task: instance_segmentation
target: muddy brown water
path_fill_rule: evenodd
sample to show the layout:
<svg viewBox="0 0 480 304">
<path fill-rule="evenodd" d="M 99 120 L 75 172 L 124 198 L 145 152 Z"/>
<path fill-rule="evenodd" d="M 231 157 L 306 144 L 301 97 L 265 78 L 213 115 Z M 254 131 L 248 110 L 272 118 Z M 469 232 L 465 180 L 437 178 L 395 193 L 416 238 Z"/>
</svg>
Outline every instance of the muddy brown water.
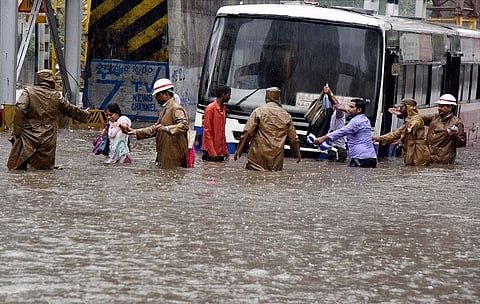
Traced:
<svg viewBox="0 0 480 304">
<path fill-rule="evenodd" d="M 343 164 L 307 159 L 298 164 L 287 158 L 283 172 L 253 172 L 243 169 L 245 158 L 224 163 L 204 163 L 197 154 L 196 168 L 165 170 L 154 167 L 154 140 L 132 141 L 132 165 L 103 165 L 102 157 L 91 154 L 91 142 L 96 135 L 95 131 L 62 129 L 59 133 L 56 164 L 63 170 L 16 172 L 9 172 L 5 166 L 10 147 L 5 132 L 0 134 L 1 152 L 0 184 L 1 188 L 0 253 L 0 303 L 479 303 L 480 296 L 480 147 L 476 145 L 459 150 L 456 167 L 405 168 L 401 159 L 382 159 L 376 169 L 350 168 Z"/>
</svg>

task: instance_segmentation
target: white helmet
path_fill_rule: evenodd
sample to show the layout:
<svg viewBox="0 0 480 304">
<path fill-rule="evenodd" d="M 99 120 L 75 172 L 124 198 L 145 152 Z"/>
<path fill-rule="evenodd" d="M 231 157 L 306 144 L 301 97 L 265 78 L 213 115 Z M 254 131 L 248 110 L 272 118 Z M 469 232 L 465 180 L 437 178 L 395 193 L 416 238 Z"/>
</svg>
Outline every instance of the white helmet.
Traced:
<svg viewBox="0 0 480 304">
<path fill-rule="evenodd" d="M 153 95 L 157 94 L 159 92 L 165 91 L 169 90 L 169 91 L 173 92 L 173 88 L 174 88 L 173 84 L 169 79 L 165 78 L 160 78 L 162 79 L 158 79 L 154 84 L 154 86 L 152 94 Z"/>
<path fill-rule="evenodd" d="M 444 105 L 450 105 L 455 106 L 457 105 L 456 100 L 456 99 L 453 95 L 449 94 L 443 94 L 445 95 L 440 96 L 439 100 L 435 103 L 437 104 Z"/>
</svg>

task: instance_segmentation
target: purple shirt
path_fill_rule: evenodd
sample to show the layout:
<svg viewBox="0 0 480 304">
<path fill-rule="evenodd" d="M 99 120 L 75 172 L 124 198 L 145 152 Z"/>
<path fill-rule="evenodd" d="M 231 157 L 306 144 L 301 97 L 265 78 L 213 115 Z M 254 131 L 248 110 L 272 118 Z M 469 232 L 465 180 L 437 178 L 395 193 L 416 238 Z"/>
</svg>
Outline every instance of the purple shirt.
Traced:
<svg viewBox="0 0 480 304">
<path fill-rule="evenodd" d="M 332 142 L 346 135 L 349 150 L 351 158 L 367 159 L 368 158 L 376 158 L 376 154 L 372 140 L 371 129 L 371 125 L 369 119 L 363 114 L 359 114 L 351 118 L 351 119 L 347 125 L 333 132 L 327 134 L 327 136 Z"/>
</svg>

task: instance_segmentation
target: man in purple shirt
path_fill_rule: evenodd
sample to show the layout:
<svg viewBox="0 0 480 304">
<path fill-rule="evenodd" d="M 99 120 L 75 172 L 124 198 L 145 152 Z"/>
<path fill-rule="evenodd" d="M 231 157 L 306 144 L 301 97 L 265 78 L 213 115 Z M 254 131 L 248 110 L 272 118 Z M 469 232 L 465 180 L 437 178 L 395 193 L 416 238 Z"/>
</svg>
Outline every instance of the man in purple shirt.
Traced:
<svg viewBox="0 0 480 304">
<path fill-rule="evenodd" d="M 376 153 L 372 142 L 371 131 L 371 125 L 369 120 L 364 114 L 366 105 L 364 101 L 360 99 L 352 99 L 347 110 L 349 115 L 352 117 L 350 121 L 346 126 L 315 139 L 315 143 L 319 145 L 327 140 L 334 141 L 341 137 L 346 136 L 351 160 L 349 166 L 354 167 L 364 167 L 375 168 L 377 164 Z"/>
</svg>

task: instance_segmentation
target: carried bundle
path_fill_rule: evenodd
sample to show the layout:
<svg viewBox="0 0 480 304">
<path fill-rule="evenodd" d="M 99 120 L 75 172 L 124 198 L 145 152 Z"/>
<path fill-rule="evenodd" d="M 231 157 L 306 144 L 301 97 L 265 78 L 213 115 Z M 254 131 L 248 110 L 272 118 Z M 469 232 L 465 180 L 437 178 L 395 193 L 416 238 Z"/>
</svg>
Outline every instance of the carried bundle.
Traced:
<svg viewBox="0 0 480 304">
<path fill-rule="evenodd" d="M 304 115 L 305 120 L 309 123 L 311 129 L 317 129 L 324 121 L 327 116 L 327 108 L 324 100 L 326 96 L 324 92 L 322 92 L 319 98 L 315 99 L 310 105 L 307 111 Z"/>
</svg>

